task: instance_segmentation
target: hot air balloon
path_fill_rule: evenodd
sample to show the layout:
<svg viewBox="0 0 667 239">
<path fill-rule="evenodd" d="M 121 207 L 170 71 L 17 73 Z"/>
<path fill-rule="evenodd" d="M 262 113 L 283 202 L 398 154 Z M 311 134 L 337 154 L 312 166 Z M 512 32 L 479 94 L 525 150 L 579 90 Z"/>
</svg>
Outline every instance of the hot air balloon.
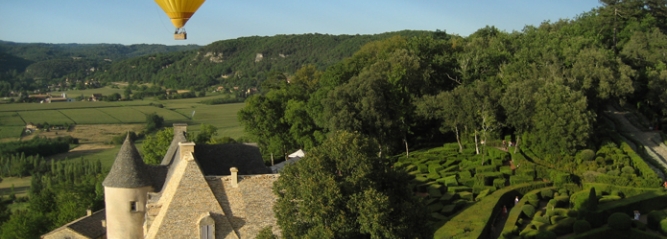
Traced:
<svg viewBox="0 0 667 239">
<path fill-rule="evenodd" d="M 179 40 L 183 40 L 187 39 L 187 35 L 184 28 L 183 28 L 186 23 L 203 3 L 206 0 L 154 0 L 163 10 L 171 20 L 172 23 L 176 28 L 174 35 L 174 39 Z"/>
</svg>

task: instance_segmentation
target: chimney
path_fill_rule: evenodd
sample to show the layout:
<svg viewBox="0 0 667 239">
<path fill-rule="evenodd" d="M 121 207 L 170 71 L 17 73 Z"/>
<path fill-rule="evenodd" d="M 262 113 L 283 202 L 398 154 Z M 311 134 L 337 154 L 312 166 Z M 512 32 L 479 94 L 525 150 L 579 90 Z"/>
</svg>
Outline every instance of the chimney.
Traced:
<svg viewBox="0 0 667 239">
<path fill-rule="evenodd" d="M 180 155 L 179 155 L 181 159 L 192 160 L 194 160 L 193 155 L 194 157 L 194 153 L 195 143 L 193 142 L 179 142 L 179 149 Z"/>
<path fill-rule="evenodd" d="M 93 215 L 92 214 L 92 210 L 91 209 L 87 209 L 86 211 L 86 215 L 89 216 Z"/>
<path fill-rule="evenodd" d="M 181 134 L 181 135 L 187 132 L 187 123 L 174 123 L 173 126 L 174 134 L 175 136 Z"/>
<path fill-rule="evenodd" d="M 106 228 L 107 224 L 106 226 L 106 220 L 101 220 L 102 227 Z"/>
<path fill-rule="evenodd" d="M 238 169 L 236 167 L 232 167 L 230 168 L 232 183 L 232 187 L 238 187 Z"/>
</svg>

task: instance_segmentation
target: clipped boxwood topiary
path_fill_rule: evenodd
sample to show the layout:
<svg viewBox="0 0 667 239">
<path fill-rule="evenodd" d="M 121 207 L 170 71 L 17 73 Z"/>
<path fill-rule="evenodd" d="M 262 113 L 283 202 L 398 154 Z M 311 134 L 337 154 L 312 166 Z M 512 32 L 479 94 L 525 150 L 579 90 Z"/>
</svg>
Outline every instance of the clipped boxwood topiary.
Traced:
<svg viewBox="0 0 667 239">
<path fill-rule="evenodd" d="M 667 218 L 667 213 L 661 210 L 654 210 L 647 214 L 647 226 L 652 230 L 659 230 L 660 226 L 660 222 L 664 219 Z"/>
<path fill-rule="evenodd" d="M 522 211 L 528 218 L 532 218 L 534 215 L 536 210 L 534 206 L 527 204 L 522 207 Z"/>
<path fill-rule="evenodd" d="M 617 213 L 614 213 L 610 216 L 609 217 L 607 222 L 609 227 L 616 230 L 627 230 L 631 229 L 632 224 L 630 216 L 624 213 L 619 212 L 615 212 Z"/>
<path fill-rule="evenodd" d="M 663 235 L 667 235 L 667 219 L 664 219 L 660 221 L 660 231 L 661 231 Z"/>
<path fill-rule="evenodd" d="M 541 197 L 544 199 L 552 199 L 553 197 L 553 190 L 549 189 L 544 189 L 540 191 Z"/>
<path fill-rule="evenodd" d="M 542 230 L 538 232 L 538 233 L 535 237 L 535 239 L 556 239 L 558 235 L 554 232 L 545 230 Z"/>
<path fill-rule="evenodd" d="M 591 226 L 589 222 L 585 220 L 576 220 L 573 226 L 573 230 L 575 234 L 580 234 L 589 231 L 591 228 Z"/>
</svg>

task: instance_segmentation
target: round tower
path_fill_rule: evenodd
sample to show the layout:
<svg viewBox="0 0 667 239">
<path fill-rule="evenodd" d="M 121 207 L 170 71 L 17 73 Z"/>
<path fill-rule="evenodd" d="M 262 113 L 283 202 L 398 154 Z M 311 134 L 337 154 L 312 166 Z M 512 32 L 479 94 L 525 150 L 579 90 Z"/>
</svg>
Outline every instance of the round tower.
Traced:
<svg viewBox="0 0 667 239">
<path fill-rule="evenodd" d="M 147 195 L 152 189 L 152 184 L 146 166 L 133 143 L 130 140 L 128 134 L 116 158 L 108 175 L 103 182 L 105 193 L 106 221 L 107 239 L 143 239 L 144 235 L 143 224 L 144 224 L 147 199 Z"/>
</svg>

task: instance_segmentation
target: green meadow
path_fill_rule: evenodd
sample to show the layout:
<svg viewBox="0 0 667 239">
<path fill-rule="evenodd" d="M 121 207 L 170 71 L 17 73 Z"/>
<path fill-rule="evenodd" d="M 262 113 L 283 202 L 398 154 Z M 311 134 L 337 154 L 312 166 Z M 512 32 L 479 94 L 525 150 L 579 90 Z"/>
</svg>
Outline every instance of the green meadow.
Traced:
<svg viewBox="0 0 667 239">
<path fill-rule="evenodd" d="M 237 113 L 245 104 L 239 103 L 212 105 L 198 103 L 204 100 L 219 98 L 224 95 L 215 94 L 206 97 L 198 98 L 167 100 L 143 100 L 108 102 L 91 102 L 87 101 L 75 102 L 63 102 L 47 104 L 27 103 L 2 104 L 0 108 L 0 140 L 16 139 L 20 136 L 23 127 L 27 122 L 38 123 L 48 123 L 52 125 L 61 124 L 75 124 L 82 125 L 143 123 L 147 114 L 155 113 L 164 118 L 167 125 L 175 123 L 188 123 L 190 132 L 197 132 L 202 124 L 209 124 L 218 128 L 218 135 L 236 138 L 242 137 L 244 133 L 237 119 Z M 192 119 L 192 112 L 196 113 Z"/>
</svg>

